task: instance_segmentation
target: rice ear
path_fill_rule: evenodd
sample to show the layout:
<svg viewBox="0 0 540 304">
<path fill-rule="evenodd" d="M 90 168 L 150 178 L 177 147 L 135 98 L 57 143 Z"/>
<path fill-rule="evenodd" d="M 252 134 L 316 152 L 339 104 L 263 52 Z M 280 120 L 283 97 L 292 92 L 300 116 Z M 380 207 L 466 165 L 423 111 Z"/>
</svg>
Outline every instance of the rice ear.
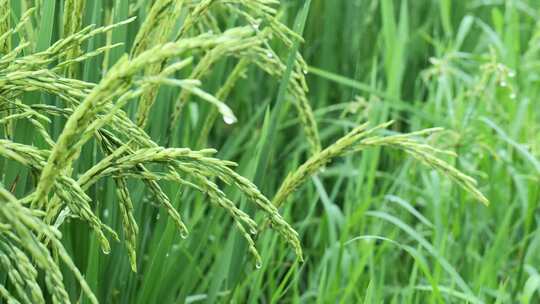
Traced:
<svg viewBox="0 0 540 304">
<path fill-rule="evenodd" d="M 289 173 L 279 188 L 272 201 L 273 205 L 279 208 L 292 193 L 311 176 L 315 174 L 327 164 L 337 157 L 343 156 L 347 153 L 359 152 L 369 148 L 385 146 L 396 148 L 404 151 L 421 162 L 435 169 L 455 181 L 458 185 L 471 194 L 481 203 L 488 205 L 490 201 L 477 189 L 475 180 L 456 169 L 438 157 L 438 155 L 443 154 L 455 156 L 453 152 L 439 150 L 421 142 L 417 137 L 428 135 L 442 130 L 440 128 L 428 129 L 412 133 L 386 136 L 372 135 L 387 128 L 394 122 L 390 121 L 368 129 L 368 122 L 358 126 L 334 143 L 325 149 L 311 157 L 294 172 Z"/>
</svg>

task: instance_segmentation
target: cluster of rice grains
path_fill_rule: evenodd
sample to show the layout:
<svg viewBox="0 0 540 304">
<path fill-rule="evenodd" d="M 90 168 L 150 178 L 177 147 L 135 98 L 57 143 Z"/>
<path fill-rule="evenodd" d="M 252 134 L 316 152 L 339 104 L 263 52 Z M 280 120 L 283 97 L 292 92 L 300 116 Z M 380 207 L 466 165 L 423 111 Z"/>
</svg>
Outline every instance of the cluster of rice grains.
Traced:
<svg viewBox="0 0 540 304">
<path fill-rule="evenodd" d="M 286 178 L 272 202 L 261 193 L 254 184 L 231 169 L 236 164 L 212 157 L 216 151 L 209 149 L 195 151 L 188 148 L 169 148 L 158 146 L 143 129 L 154 104 L 159 86 L 166 85 L 181 88 L 171 116 L 172 126 L 178 124 L 183 107 L 193 94 L 216 107 L 209 115 L 201 137 L 206 137 L 212 124 L 220 114 L 228 125 L 237 121 L 234 113 L 224 102 L 248 66 L 255 65 L 275 78 L 281 78 L 288 68 L 270 46 L 272 38 L 288 46 L 302 39 L 276 19 L 278 0 L 203 0 L 199 1 L 157 0 L 149 8 L 146 19 L 142 21 L 129 55 L 124 55 L 106 72 L 97 84 L 77 79 L 79 63 L 99 55 L 106 55 L 119 44 L 110 44 L 85 54 L 80 46 L 96 35 L 109 35 L 112 30 L 132 22 L 135 18 L 102 27 L 82 26 L 84 1 L 66 0 L 64 11 L 69 12 L 63 16 L 63 37 L 43 50 L 39 50 L 26 31 L 38 17 L 34 8 L 27 10 L 16 24 L 10 25 L 10 0 L 0 0 L 0 122 L 4 135 L 0 142 L 0 157 L 19 163 L 36 176 L 37 182 L 33 191 L 19 198 L 4 186 L 0 186 L 0 269 L 7 274 L 11 287 L 0 286 L 0 297 L 11 303 L 45 303 L 42 287 L 47 289 L 54 303 L 69 303 L 70 299 L 64 287 L 59 263 L 63 263 L 72 271 L 87 296 L 95 304 L 97 300 L 62 245 L 58 229 L 67 217 L 75 217 L 87 223 L 96 234 L 105 253 L 110 251 L 109 238 L 119 239 L 116 232 L 101 221 L 87 192 L 98 180 L 108 177 L 114 178 L 125 242 L 133 271 L 137 269 L 136 242 L 139 229 L 133 213 L 134 208 L 128 187 L 127 179 L 140 179 L 174 221 L 182 237 L 187 237 L 189 229 L 160 186 L 159 181 L 168 180 L 204 193 L 214 205 L 226 210 L 247 242 L 257 264 L 262 263 L 253 238 L 262 227 L 236 205 L 218 186 L 219 182 L 235 186 L 260 210 L 265 213 L 275 230 L 291 245 L 301 260 L 302 252 L 297 233 L 282 217 L 277 209 L 296 188 L 333 158 L 372 146 L 391 146 L 403 149 L 423 162 L 440 169 L 481 200 L 487 202 L 474 186 L 474 181 L 435 156 L 439 151 L 413 139 L 429 131 L 408 135 L 378 136 L 374 133 L 388 125 L 373 128 L 363 125 L 322 151 L 315 120 L 306 95 L 307 89 L 305 78 L 306 64 L 298 53 L 291 76 L 288 93 L 294 101 L 311 149 L 311 158 L 295 172 Z M 225 57 L 233 57 L 238 63 L 215 95 L 201 90 L 201 79 L 212 71 L 213 64 Z M 77 178 L 71 174 L 84 144 L 95 140 L 105 156 Z M 34 144 L 15 142 L 13 125 L 17 121 L 26 121 L 37 135 Z M 222 30 L 215 21 L 214 11 L 237 16 L 245 25 Z M 37 92 L 58 97 L 62 102 L 58 105 L 35 102 L 27 105 L 22 96 L 27 92 Z M 67 122 L 55 140 L 51 132 L 51 117 L 63 117 Z M 134 122 L 123 109 L 129 102 L 138 102 Z M 178 79 L 174 77 L 181 69 L 190 69 L 190 78 Z M 45 287 L 38 283 L 38 272 L 43 272 Z M 13 37 L 17 37 L 18 45 L 12 48 Z M 181 15 L 184 23 L 176 27 Z"/>
</svg>

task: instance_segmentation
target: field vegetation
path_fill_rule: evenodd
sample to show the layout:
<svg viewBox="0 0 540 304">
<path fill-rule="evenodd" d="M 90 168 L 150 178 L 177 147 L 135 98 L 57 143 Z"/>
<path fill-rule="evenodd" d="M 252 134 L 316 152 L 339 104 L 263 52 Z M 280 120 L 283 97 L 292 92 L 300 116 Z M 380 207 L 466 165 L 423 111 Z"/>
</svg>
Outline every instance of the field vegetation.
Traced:
<svg viewBox="0 0 540 304">
<path fill-rule="evenodd" d="M 0 303 L 540 303 L 540 295 L 540 71 L 540 2 L 521 0 L 419 0 L 304 0 L 0 0 Z"/>
</svg>

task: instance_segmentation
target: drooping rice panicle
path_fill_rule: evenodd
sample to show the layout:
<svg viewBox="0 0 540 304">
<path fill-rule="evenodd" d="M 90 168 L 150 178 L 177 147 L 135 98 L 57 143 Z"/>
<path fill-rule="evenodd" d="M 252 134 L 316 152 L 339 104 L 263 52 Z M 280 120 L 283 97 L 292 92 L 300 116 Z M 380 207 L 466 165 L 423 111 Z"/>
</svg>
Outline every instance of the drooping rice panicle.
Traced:
<svg viewBox="0 0 540 304">
<path fill-rule="evenodd" d="M 376 131 L 387 128 L 393 122 L 388 122 L 372 128 L 368 128 L 368 124 L 363 124 L 357 127 L 339 140 L 322 151 L 309 159 L 295 171 L 289 174 L 283 182 L 274 197 L 272 201 L 275 206 L 279 207 L 285 202 L 286 198 L 311 176 L 317 172 L 335 158 L 350 152 L 358 152 L 372 147 L 389 146 L 403 150 L 415 158 L 439 171 L 452 179 L 465 190 L 470 193 L 478 200 L 487 205 L 489 202 L 485 197 L 476 187 L 476 182 L 470 177 L 462 173 L 441 159 L 436 155 L 442 152 L 448 155 L 452 155 L 452 153 L 435 149 L 428 145 L 419 142 L 416 137 L 434 132 L 441 129 L 429 129 L 411 133 L 387 136 L 383 136 L 371 135 Z"/>
<path fill-rule="evenodd" d="M 10 13 L 11 9 L 9 0 L 0 0 L 0 33 L 2 33 L 0 40 L 0 54 L 7 54 L 11 49 L 11 41 L 4 36 L 10 29 Z"/>
<path fill-rule="evenodd" d="M 76 33 L 81 29 L 83 18 L 83 14 L 86 4 L 86 0 L 66 0 L 64 3 L 64 12 L 70 12 L 63 15 L 63 37 L 68 37 Z M 68 77 L 73 78 L 78 74 L 79 68 L 76 61 L 72 59 L 79 57 L 81 51 L 80 47 L 78 45 L 66 52 L 65 61 L 63 62 L 70 62 L 66 64 L 66 73 L 65 73 Z"/>
<path fill-rule="evenodd" d="M 118 239 L 115 232 L 109 227 L 102 223 L 100 219 L 94 214 L 90 205 L 91 199 L 86 195 L 77 182 L 63 175 L 58 177 L 58 181 L 55 182 L 54 189 L 54 193 L 69 207 L 71 211 L 83 220 L 87 221 L 97 234 L 101 243 L 104 252 L 110 252 L 110 247 L 109 242 L 103 231 L 109 232 L 115 239 Z M 48 153 L 47 151 L 40 151 L 30 146 L 19 144 L 6 140 L 0 140 L 0 155 L 20 162 L 30 167 L 36 171 L 41 171 L 45 163 L 45 158 Z M 50 209 L 54 207 L 56 202 L 54 200 L 47 207 Z M 32 195 L 26 198 L 32 198 Z"/>
<path fill-rule="evenodd" d="M 68 264 L 72 265 L 71 259 L 66 255 L 63 247 L 58 240 L 60 236 L 59 232 L 53 228 L 44 224 L 41 220 L 34 215 L 30 209 L 23 207 L 11 193 L 4 188 L 0 186 L 0 218 L 4 224 L 9 225 L 11 231 L 2 233 L 0 237 L 0 241 L 5 237 L 21 249 L 16 252 L 32 258 L 36 266 L 44 271 L 45 280 L 47 288 L 51 295 L 53 302 L 70 303 L 70 300 L 63 284 L 62 274 L 57 263 L 52 257 L 48 249 L 41 243 L 37 240 L 36 233 L 45 233 L 54 243 L 55 248 L 61 252 L 62 260 Z M 78 279 L 84 291 L 92 303 L 97 303 L 97 300 L 80 274 L 75 267 L 70 267 Z M 31 282 L 28 286 L 37 285 L 32 269 L 34 264 L 26 265 L 23 262 L 31 259 L 18 257 L 17 261 L 24 264 L 21 266 L 27 269 L 25 280 Z M 32 297 L 39 301 L 39 294 L 34 290 Z"/>
<path fill-rule="evenodd" d="M 147 49 L 149 45 L 161 44 L 166 42 L 171 34 L 176 22 L 180 15 L 184 4 L 184 0 L 161 0 L 155 2 L 152 6 L 148 15 L 137 34 L 131 53 L 134 56 Z M 154 84 L 144 90 L 140 99 L 137 114 L 137 125 L 144 127 L 148 118 L 148 114 L 155 100 L 160 85 Z M 145 75 L 154 75 L 159 74 L 164 65 L 164 62 L 157 62 L 146 68 Z"/>
</svg>

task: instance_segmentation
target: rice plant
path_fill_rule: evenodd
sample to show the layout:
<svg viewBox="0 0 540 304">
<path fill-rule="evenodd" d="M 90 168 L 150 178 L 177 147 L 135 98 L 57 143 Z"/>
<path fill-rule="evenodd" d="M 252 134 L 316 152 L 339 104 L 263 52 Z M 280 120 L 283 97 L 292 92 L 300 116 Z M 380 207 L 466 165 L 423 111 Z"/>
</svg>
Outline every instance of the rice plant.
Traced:
<svg viewBox="0 0 540 304">
<path fill-rule="evenodd" d="M 198 302 L 311 301 L 297 294 L 313 287 L 294 287 L 295 295 L 286 295 L 293 284 L 318 282 L 320 290 L 344 291 L 342 300 L 383 301 L 385 296 L 371 298 L 371 280 L 361 298 L 349 286 L 324 286 L 329 272 L 337 278 L 343 267 L 337 264 L 308 273 L 320 279 L 300 278 L 313 265 L 341 263 L 341 258 L 322 255 L 312 241 L 320 237 L 306 221 L 314 216 L 313 194 L 320 198 L 328 218 L 329 255 L 359 240 L 376 240 L 396 244 L 414 258 L 414 277 L 422 273 L 430 284 L 414 287 L 421 292 L 430 291 L 433 303 L 458 298 L 482 302 L 443 256 L 444 239 L 433 240 L 437 249 L 403 222 L 371 205 L 372 194 L 354 187 L 375 187 L 376 167 L 391 150 L 402 151 L 389 157 L 386 172 L 400 168 L 403 177 L 421 175 L 417 182 L 452 190 L 460 199 L 490 205 L 484 190 L 473 177 L 491 173 L 459 159 L 458 153 L 480 160 L 479 152 L 452 144 L 452 135 L 461 136 L 459 118 L 470 119 L 472 110 L 448 114 L 452 121 L 436 120 L 429 127 L 402 118 L 385 103 L 398 104 L 404 71 L 398 69 L 404 58 L 399 32 L 408 29 L 403 23 L 395 25 L 393 1 L 374 2 L 366 8 L 381 11 L 385 36 L 388 93 L 367 86 L 369 100 L 361 96 L 367 85 L 310 66 L 312 54 L 305 60 L 301 50 L 309 48 L 310 25 L 326 5 L 319 1 L 296 3 L 274 0 L 37 1 L 0 1 L 0 199 L 0 296 L 6 303 L 105 303 Z M 492 88 L 502 87 L 512 101 L 521 93 L 513 82 L 515 70 L 499 62 L 496 48 L 485 53 L 478 80 L 465 76 L 469 58 L 456 50 L 431 59 L 432 67 L 424 69 L 418 86 L 436 99 L 434 114 L 446 111 L 440 100 L 452 103 L 449 93 L 473 104 Z M 329 195 L 321 178 L 336 171 L 335 186 L 348 182 L 338 171 L 353 169 L 352 160 L 360 159 L 359 173 L 362 177 L 339 197 L 370 202 L 354 208 L 342 207 L 352 226 L 360 219 L 375 217 L 397 225 L 412 235 L 422 248 L 378 236 L 363 236 L 346 240 L 342 211 L 331 201 L 338 196 L 338 187 Z M 324 84 L 309 89 L 308 72 L 355 89 L 346 103 L 334 103 Z M 380 184 L 382 194 L 404 206 L 423 223 L 430 223 L 415 208 L 393 195 L 399 187 Z M 443 268 L 458 289 L 437 283 Z M 535 208 L 529 207 L 526 230 L 532 232 Z M 407 22 L 408 7 L 405 0 L 400 9 L 400 22 Z M 505 134 L 486 116 L 483 126 Z M 423 250 L 435 258 L 439 266 L 427 265 Z M 460 25 L 457 40 L 463 42 L 468 25 Z M 537 165 L 535 154 L 525 150 L 522 156 Z M 342 113 L 329 124 L 324 120 L 337 110 Z M 359 267 L 346 275 L 361 276 L 363 265 Z M 337 7 L 328 12 L 329 20 L 341 10 Z M 329 292 L 322 301 L 336 301 Z M 274 278 L 266 288 L 263 277 Z M 262 287 L 249 292 L 250 285 Z M 408 188 L 422 187 L 411 182 Z M 350 4 L 338 1 L 341 8 Z"/>
</svg>

